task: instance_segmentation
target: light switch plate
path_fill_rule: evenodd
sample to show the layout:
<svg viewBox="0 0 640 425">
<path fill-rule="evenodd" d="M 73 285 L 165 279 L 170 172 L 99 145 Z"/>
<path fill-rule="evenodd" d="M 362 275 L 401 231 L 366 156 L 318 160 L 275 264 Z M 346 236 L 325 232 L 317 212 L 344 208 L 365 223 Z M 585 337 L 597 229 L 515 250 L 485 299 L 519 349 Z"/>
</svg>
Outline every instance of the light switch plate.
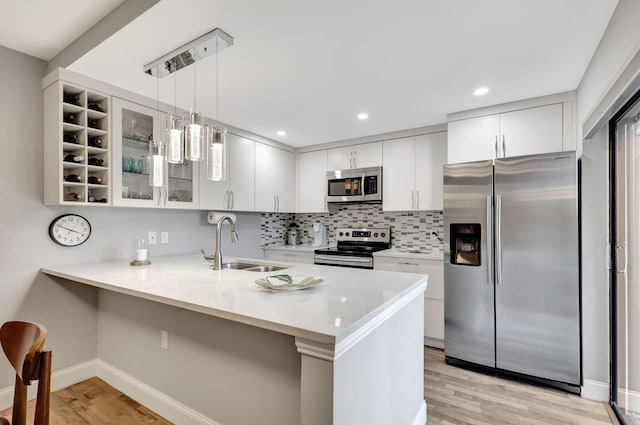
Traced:
<svg viewBox="0 0 640 425">
<path fill-rule="evenodd" d="M 167 244 L 169 241 L 169 233 L 165 231 L 161 232 L 161 243 L 163 244 Z"/>
</svg>

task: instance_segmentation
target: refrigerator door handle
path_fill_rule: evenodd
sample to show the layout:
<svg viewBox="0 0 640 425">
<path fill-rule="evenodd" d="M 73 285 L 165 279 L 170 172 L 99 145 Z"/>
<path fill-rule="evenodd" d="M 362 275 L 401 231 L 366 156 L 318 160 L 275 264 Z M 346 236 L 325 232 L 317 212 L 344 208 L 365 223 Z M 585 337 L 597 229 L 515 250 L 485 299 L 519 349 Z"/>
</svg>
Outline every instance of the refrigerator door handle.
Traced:
<svg viewBox="0 0 640 425">
<path fill-rule="evenodd" d="M 495 249 L 495 257 L 496 279 L 496 285 L 502 285 L 502 252 L 501 241 L 502 219 L 502 195 L 496 195 L 496 231 L 495 238 L 496 236 Z"/>
<path fill-rule="evenodd" d="M 490 251 L 493 244 L 493 203 L 492 194 L 487 197 L 487 202 L 486 206 L 487 210 L 487 230 L 486 228 L 487 236 L 487 256 L 486 254 L 487 262 L 487 285 L 493 285 L 493 272 Z"/>
</svg>

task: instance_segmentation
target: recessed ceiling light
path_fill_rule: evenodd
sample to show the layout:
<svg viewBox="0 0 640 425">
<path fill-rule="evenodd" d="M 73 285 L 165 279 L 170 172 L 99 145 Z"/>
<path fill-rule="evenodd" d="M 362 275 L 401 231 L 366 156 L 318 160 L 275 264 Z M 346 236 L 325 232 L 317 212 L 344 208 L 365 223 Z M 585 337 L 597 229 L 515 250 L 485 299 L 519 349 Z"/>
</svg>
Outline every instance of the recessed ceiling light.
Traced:
<svg viewBox="0 0 640 425">
<path fill-rule="evenodd" d="M 278 136 L 284 136 L 286 135 L 286 131 L 282 130 L 278 130 L 277 133 Z"/>
<path fill-rule="evenodd" d="M 362 112 L 357 115 L 357 118 L 360 120 L 364 120 L 368 119 L 368 114 L 366 112 Z"/>
<path fill-rule="evenodd" d="M 487 94 L 489 91 L 490 90 L 486 87 L 479 87 L 481 88 L 477 88 L 474 92 L 474 95 L 479 96 L 481 96 Z"/>
</svg>

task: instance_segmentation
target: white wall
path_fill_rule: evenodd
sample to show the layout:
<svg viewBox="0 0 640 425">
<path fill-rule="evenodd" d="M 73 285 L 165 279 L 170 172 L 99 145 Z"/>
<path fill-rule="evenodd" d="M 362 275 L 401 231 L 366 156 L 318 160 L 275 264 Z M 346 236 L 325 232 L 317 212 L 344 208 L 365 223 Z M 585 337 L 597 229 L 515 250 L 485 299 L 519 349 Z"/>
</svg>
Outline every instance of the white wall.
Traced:
<svg viewBox="0 0 640 425">
<path fill-rule="evenodd" d="M 583 274 L 582 278 L 583 298 L 583 368 L 585 380 L 608 383 L 609 379 L 609 317 L 608 276 L 604 263 L 604 249 L 607 239 L 608 227 L 608 168 L 607 164 L 608 146 L 608 129 L 603 127 L 593 139 L 586 140 L 579 146 L 583 149 L 582 232 Z M 578 118 L 578 138 L 582 141 L 582 125 L 596 105 L 600 97 L 604 95 L 617 76 L 637 50 L 640 43 L 640 32 L 637 24 L 640 20 L 640 2 L 636 0 L 621 0 L 577 90 Z M 604 392 L 605 400 L 608 395 Z"/>
<path fill-rule="evenodd" d="M 97 358 L 97 319 L 98 297 L 97 291 L 74 284 L 55 282 L 37 272 L 43 265 L 66 264 L 118 259 L 127 260 L 131 254 L 133 237 L 151 230 L 170 232 L 170 244 L 152 246 L 151 255 L 192 252 L 197 253 L 201 247 L 213 252 L 214 242 L 214 227 L 206 223 L 205 212 L 93 207 L 48 207 L 43 204 L 43 107 L 41 82 L 46 70 L 46 62 L 0 46 L 0 91 L 2 95 L 0 106 L 1 141 L 3 153 L 0 157 L 0 174 L 2 182 L 2 201 L 0 205 L 0 298 L 2 305 L 0 312 L 0 323 L 16 319 L 37 321 L 48 327 L 47 347 L 53 350 L 53 369 L 58 370 Z M 58 215 L 71 212 L 78 213 L 90 220 L 94 232 L 88 242 L 78 247 L 64 248 L 53 243 L 48 236 L 48 224 Z M 237 230 L 240 236 L 239 244 L 231 244 L 228 232 L 223 237 L 223 254 L 262 257 L 259 245 L 260 216 L 256 213 L 238 214 Z M 13 385 L 13 377 L 7 361 L 0 355 L 0 389 Z"/>
</svg>

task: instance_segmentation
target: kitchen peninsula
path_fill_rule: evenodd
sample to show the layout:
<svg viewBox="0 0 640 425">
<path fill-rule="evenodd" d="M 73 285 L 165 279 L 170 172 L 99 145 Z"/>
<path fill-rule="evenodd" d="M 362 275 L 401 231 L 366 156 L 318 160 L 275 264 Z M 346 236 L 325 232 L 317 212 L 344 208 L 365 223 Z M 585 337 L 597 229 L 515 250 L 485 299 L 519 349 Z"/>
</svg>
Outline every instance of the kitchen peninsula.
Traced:
<svg viewBox="0 0 640 425">
<path fill-rule="evenodd" d="M 48 267 L 40 270 L 55 281 L 62 279 L 98 288 L 98 359 L 120 374 L 140 382 L 194 413 L 192 423 L 228 425 L 254 423 L 266 424 L 341 425 L 422 425 L 426 423 L 423 381 L 423 295 L 427 282 L 425 275 L 300 264 L 272 273 L 231 270 L 214 271 L 198 255 L 154 257 L 150 266 L 130 267 L 127 261 Z M 303 291 L 281 292 L 268 291 L 254 284 L 255 279 L 279 273 L 323 278 L 323 283 Z M 168 329 L 163 351 L 159 351 L 161 332 Z"/>
</svg>

